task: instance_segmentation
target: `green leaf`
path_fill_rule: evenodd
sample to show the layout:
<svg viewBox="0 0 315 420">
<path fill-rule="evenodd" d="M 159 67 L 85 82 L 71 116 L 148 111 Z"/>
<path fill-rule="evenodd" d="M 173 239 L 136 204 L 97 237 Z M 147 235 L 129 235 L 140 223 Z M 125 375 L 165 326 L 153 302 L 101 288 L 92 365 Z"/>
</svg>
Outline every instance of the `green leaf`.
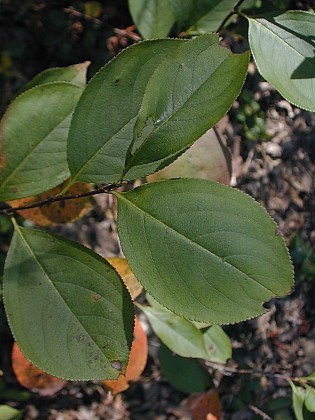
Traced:
<svg viewBox="0 0 315 420">
<path fill-rule="evenodd" d="M 203 334 L 204 342 L 206 353 L 205 359 L 210 361 L 225 364 L 227 360 L 231 358 L 232 354 L 232 349 L 230 340 L 227 334 L 223 331 L 221 327 L 217 325 L 215 325 L 208 328 Z"/>
<path fill-rule="evenodd" d="M 14 408 L 7 405 L 0 405 L 0 416 L 1 420 L 16 420 L 20 418 L 21 416 L 21 412 L 18 410 Z"/>
<path fill-rule="evenodd" d="M 155 333 L 167 347 L 177 354 L 183 357 L 200 358 L 205 358 L 205 351 L 203 337 L 202 333 L 190 322 L 184 318 L 176 315 L 166 309 L 139 305 L 140 309 L 145 313 Z"/>
<path fill-rule="evenodd" d="M 250 197 L 239 191 L 223 185 L 204 180 L 186 179 L 174 179 L 144 185 L 126 193 L 114 193 L 118 199 L 118 229 L 123 251 L 137 279 L 154 298 L 176 314 L 195 321 L 224 324 L 236 322 L 257 316 L 265 312 L 261 304 L 275 296 L 283 296 L 289 292 L 293 284 L 293 272 L 289 256 L 283 240 L 277 233 L 276 225 L 263 208 Z"/>
<path fill-rule="evenodd" d="M 99 183 L 113 182 L 122 179 L 133 179 L 147 175 L 161 169 L 173 161 L 225 114 L 239 93 L 245 77 L 249 54 L 234 55 L 218 44 L 218 35 L 204 35 L 189 41 L 168 39 L 142 42 L 126 50 L 98 73 L 87 86 L 79 102 L 73 117 L 68 142 L 68 155 L 70 171 L 74 180 Z"/>
<path fill-rule="evenodd" d="M 295 386 L 293 382 L 289 381 L 292 391 L 293 409 L 297 420 L 304 420 L 303 413 L 303 407 L 305 399 L 306 392 L 304 388 Z"/>
<path fill-rule="evenodd" d="M 18 96 L 9 107 L 0 124 L 0 200 L 5 201 L 34 195 L 50 189 L 62 183 L 69 175 L 66 153 L 66 142 L 72 113 L 82 92 L 82 87 L 66 82 L 56 82 L 37 86 Z"/>
<path fill-rule="evenodd" d="M 231 357 L 232 352 L 231 345 L 229 338 L 219 326 L 215 326 L 208 328 L 203 332 L 198 329 L 193 323 L 186 319 L 176 315 L 160 304 L 147 293 L 146 298 L 153 307 L 144 306 L 137 304 L 146 315 L 155 333 L 167 347 L 175 353 L 183 357 L 199 358 L 220 363 L 226 363 L 227 359 Z"/>
<path fill-rule="evenodd" d="M 315 412 L 315 389 L 311 387 L 306 385 L 305 404 L 306 407 L 308 411 L 313 412 Z"/>
<path fill-rule="evenodd" d="M 128 179 L 132 179 L 143 176 L 161 169 L 173 161 L 203 134 L 223 117 L 239 94 L 245 78 L 248 62 L 248 51 L 242 55 L 234 55 L 228 50 L 220 46 L 218 35 L 210 34 L 195 38 L 184 44 L 171 56 L 158 67 L 149 81 L 143 99 L 134 130 L 135 137 L 128 157 L 124 176 Z"/>
<path fill-rule="evenodd" d="M 172 353 L 167 347 L 161 344 L 159 355 L 161 366 L 161 371 L 168 380 L 172 386 L 182 392 L 191 393 L 203 392 L 212 386 L 212 384 L 210 376 L 197 360 L 182 357 Z"/>
<path fill-rule="evenodd" d="M 25 84 L 20 92 L 21 93 L 34 87 L 38 85 L 53 82 L 59 81 L 68 82 L 84 87 L 86 83 L 86 74 L 90 63 L 91 62 L 87 61 L 85 62 L 65 67 L 61 67 L 51 68 L 45 70 L 35 76 L 32 80 Z"/>
<path fill-rule="evenodd" d="M 296 105 L 307 110 L 315 111 L 315 71 L 314 38 L 315 14 L 302 11 L 289 11 L 285 13 L 274 17 L 248 18 L 249 24 L 249 40 L 251 49 L 259 71 L 266 80 L 274 85 L 284 98 Z"/>
<path fill-rule="evenodd" d="M 73 179 L 82 180 L 89 182 L 113 182 L 120 178 L 124 170 L 126 157 L 133 135 L 133 131 L 137 115 L 139 111 L 144 93 L 149 80 L 158 65 L 178 48 L 188 41 L 182 40 L 156 40 L 139 43 L 125 50 L 111 62 L 101 69 L 88 84 L 79 102 L 73 117 L 68 142 L 68 157 L 70 169 Z"/>
<path fill-rule="evenodd" d="M 217 31 L 221 23 L 231 10 L 232 11 L 236 3 L 235 0 L 198 0 L 193 3 L 195 3 L 194 8 L 191 15 L 190 22 L 191 25 L 187 31 L 187 34 L 201 34 L 209 32 L 213 32 Z"/>
<path fill-rule="evenodd" d="M 142 36 L 147 39 L 152 38 L 162 38 L 167 36 L 175 22 L 175 18 L 172 7 L 170 5 L 170 0 L 129 0 L 129 9 L 134 22 Z"/>
<path fill-rule="evenodd" d="M 129 294 L 115 270 L 102 258 L 85 247 L 60 237 L 41 231 L 25 228 L 16 227 L 5 265 L 3 292 L 6 312 L 13 334 L 21 350 L 30 361 L 41 369 L 55 376 L 73 380 L 116 379 L 120 370 L 125 373 L 132 339 L 133 323 L 133 307 Z"/>
<path fill-rule="evenodd" d="M 174 16 L 175 16 L 177 22 L 181 25 L 185 25 L 194 12 L 196 5 L 196 0 L 169 0 L 169 2 L 172 8 Z"/>
</svg>

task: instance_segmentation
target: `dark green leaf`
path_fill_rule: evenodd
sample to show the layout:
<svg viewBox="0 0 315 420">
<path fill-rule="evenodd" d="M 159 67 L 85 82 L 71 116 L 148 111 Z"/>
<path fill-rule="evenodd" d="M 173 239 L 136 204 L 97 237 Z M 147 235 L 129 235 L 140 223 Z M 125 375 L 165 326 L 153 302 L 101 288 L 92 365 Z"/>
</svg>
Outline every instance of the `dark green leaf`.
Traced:
<svg viewBox="0 0 315 420">
<path fill-rule="evenodd" d="M 50 189 L 62 183 L 69 175 L 66 153 L 66 144 L 72 113 L 82 92 L 82 87 L 66 82 L 56 82 L 37 86 L 18 96 L 9 107 L 0 124 L 0 200 L 5 201 L 34 195 Z"/>
<path fill-rule="evenodd" d="M 265 79 L 274 85 L 284 98 L 296 105 L 307 110 L 315 111 L 315 57 L 314 53 L 315 41 L 315 14 L 302 11 L 290 11 L 275 17 L 248 18 L 249 24 L 249 40 L 251 49 L 259 71 Z"/>
<path fill-rule="evenodd" d="M 204 392 L 206 390 L 211 387 L 211 380 L 209 375 L 204 368 L 200 365 L 198 361 L 194 359 L 184 358 L 174 354 L 165 346 L 161 344 L 159 355 L 161 366 L 161 370 L 163 374 L 168 380 L 173 387 L 183 392 L 188 393 Z"/>
<path fill-rule="evenodd" d="M 6 311 L 13 334 L 24 355 L 39 368 L 55 376 L 73 380 L 116 379 L 120 370 L 124 372 L 126 368 L 132 339 L 133 323 L 133 306 L 129 295 L 116 271 L 102 258 L 84 247 L 66 239 L 37 230 L 16 227 L 5 265 L 3 292 Z"/>
<path fill-rule="evenodd" d="M 89 182 L 112 182 L 122 178 L 130 180 L 147 175 L 163 168 L 174 160 L 223 116 L 239 93 L 245 77 L 249 54 L 234 55 L 218 44 L 218 35 L 204 35 L 189 41 L 179 40 L 168 40 L 146 41 L 126 50 L 96 75 L 88 85 L 83 94 L 74 114 L 69 135 L 68 148 L 69 167 L 74 180 Z"/>
<path fill-rule="evenodd" d="M 204 180 L 184 179 L 174 179 L 145 185 L 126 193 L 115 193 L 118 199 L 118 228 L 123 250 L 132 270 L 139 281 L 154 298 L 173 312 L 186 318 L 202 322 L 223 323 L 233 323 L 265 313 L 262 303 L 276 296 L 283 296 L 289 292 L 293 284 L 292 265 L 283 240 L 277 233 L 276 225 L 265 211 L 250 197 L 239 191 L 223 185 Z"/>
<path fill-rule="evenodd" d="M 170 5 L 170 0 L 129 0 L 129 7 L 132 18 L 142 36 L 147 39 L 152 38 L 162 38 L 167 36 L 175 22 L 175 17 L 171 6 Z"/>
</svg>

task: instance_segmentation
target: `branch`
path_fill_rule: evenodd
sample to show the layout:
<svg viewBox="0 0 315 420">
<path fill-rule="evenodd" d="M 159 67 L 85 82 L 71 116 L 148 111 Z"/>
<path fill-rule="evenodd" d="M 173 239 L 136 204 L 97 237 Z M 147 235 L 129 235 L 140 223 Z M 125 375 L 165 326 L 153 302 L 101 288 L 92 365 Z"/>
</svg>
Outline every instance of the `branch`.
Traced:
<svg viewBox="0 0 315 420">
<path fill-rule="evenodd" d="M 103 24 L 102 20 L 98 19 L 94 17 L 83 13 L 78 11 L 74 7 L 70 6 L 70 7 L 63 8 L 63 10 L 64 12 L 72 15 L 78 17 L 93 21 L 97 24 Z"/>
<path fill-rule="evenodd" d="M 10 207 L 0 210 L 0 214 L 8 215 L 13 214 L 19 211 L 26 210 L 37 207 L 41 207 L 56 202 L 62 202 L 67 200 L 76 199 L 92 196 L 112 191 L 115 187 L 119 187 L 120 185 L 114 183 L 110 183 L 103 186 L 99 188 L 86 192 L 78 194 L 68 195 L 53 196 L 41 201 L 34 202 L 30 204 L 22 206 L 16 207 Z"/>
<path fill-rule="evenodd" d="M 247 374 L 257 376 L 265 376 L 271 378 L 277 378 L 282 379 L 288 381 L 302 382 L 304 383 L 303 379 L 298 377 L 291 377 L 290 375 L 286 374 L 277 373 L 271 372 L 267 372 L 262 370 L 246 369 L 239 369 L 222 365 L 218 363 L 207 361 L 206 364 L 207 366 L 219 371 L 224 375 L 229 376 L 231 376 L 231 374 L 243 374 L 241 375 Z"/>
<path fill-rule="evenodd" d="M 224 27 L 226 23 L 233 15 L 238 13 L 238 10 L 239 8 L 245 0 L 239 0 L 235 5 L 231 12 L 226 16 L 220 25 L 216 32 L 221 32 L 221 31 Z"/>
</svg>

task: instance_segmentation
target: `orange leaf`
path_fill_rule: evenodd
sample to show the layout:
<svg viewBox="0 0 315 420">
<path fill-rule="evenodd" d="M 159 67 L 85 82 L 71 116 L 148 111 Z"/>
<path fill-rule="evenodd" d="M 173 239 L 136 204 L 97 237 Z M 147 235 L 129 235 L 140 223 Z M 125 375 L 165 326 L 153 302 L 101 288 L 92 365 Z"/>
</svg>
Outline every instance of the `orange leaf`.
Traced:
<svg viewBox="0 0 315 420">
<path fill-rule="evenodd" d="M 112 394 L 115 395 L 127 389 L 129 386 L 128 381 L 137 381 L 142 373 L 146 365 L 147 361 L 148 346 L 146 333 L 144 331 L 137 317 L 135 317 L 134 338 L 126 371 L 126 375 L 120 375 L 117 380 L 111 380 L 103 381 L 103 383 L 107 388 L 111 390 Z"/>
<path fill-rule="evenodd" d="M 17 343 L 14 343 L 11 356 L 12 360 L 12 367 L 16 377 L 19 383 L 24 387 L 43 396 L 50 396 L 54 394 L 64 387 L 67 382 L 66 380 L 57 378 L 42 371 L 26 359 L 18 347 Z"/>
<path fill-rule="evenodd" d="M 89 212 L 93 206 L 93 202 L 91 196 L 82 198 L 64 201 L 60 201 L 27 210 L 19 211 L 19 214 L 25 218 L 32 221 L 37 224 L 45 227 L 60 224 L 72 222 L 79 219 Z M 10 201 L 9 204 L 14 207 L 26 205 L 52 197 L 57 195 L 61 192 L 65 185 L 64 183 L 44 193 L 31 197 Z M 67 195 L 80 194 L 91 190 L 91 186 L 89 184 L 77 183 L 71 186 L 67 192 Z"/>
<path fill-rule="evenodd" d="M 221 415 L 221 404 L 219 396 L 216 390 L 211 389 L 205 393 L 194 395 L 188 398 L 188 406 L 191 412 L 193 420 L 218 420 Z"/>
<path fill-rule="evenodd" d="M 115 268 L 118 273 L 122 278 L 131 295 L 132 299 L 133 300 L 134 300 L 139 296 L 142 291 L 142 287 L 132 272 L 130 268 L 126 259 L 125 258 L 115 257 L 110 257 L 112 258 L 108 258 L 108 262 Z"/>
</svg>

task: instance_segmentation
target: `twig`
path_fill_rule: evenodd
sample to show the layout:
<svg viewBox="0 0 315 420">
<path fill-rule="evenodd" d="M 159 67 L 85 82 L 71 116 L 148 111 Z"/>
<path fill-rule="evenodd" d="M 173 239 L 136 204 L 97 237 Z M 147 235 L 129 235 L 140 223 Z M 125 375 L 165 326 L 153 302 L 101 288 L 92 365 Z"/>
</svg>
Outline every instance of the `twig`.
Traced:
<svg viewBox="0 0 315 420">
<path fill-rule="evenodd" d="M 221 134 L 219 130 L 215 124 L 213 127 L 213 130 L 217 139 L 219 143 L 225 158 L 228 170 L 229 177 L 231 180 L 232 176 L 232 158 L 230 153 L 226 144 L 222 138 Z"/>
<path fill-rule="evenodd" d="M 132 31 L 134 31 L 136 29 L 135 24 L 124 29 L 114 28 L 114 33 L 120 37 L 125 37 L 137 42 L 141 40 L 142 39 L 141 36 Z"/>
<path fill-rule="evenodd" d="M 96 18 L 83 13 L 75 9 L 75 8 L 71 6 L 67 8 L 63 8 L 63 10 L 64 12 L 72 15 L 78 17 L 83 17 L 84 19 L 93 21 L 98 24 L 103 24 L 102 20 Z"/>
<path fill-rule="evenodd" d="M 37 207 L 41 207 L 56 202 L 60 202 L 73 199 L 77 199 L 110 192 L 116 187 L 119 187 L 120 185 L 114 183 L 110 183 L 103 186 L 99 188 L 86 192 L 78 194 L 68 195 L 62 195 L 50 197 L 44 200 L 38 201 L 27 205 L 16 207 L 10 207 L 0 210 L 0 214 L 4 214 L 6 215 L 13 214 L 19 211 L 26 210 Z"/>
<path fill-rule="evenodd" d="M 221 23 L 219 27 L 216 32 L 220 33 L 221 31 L 224 27 L 227 21 L 235 14 L 237 14 L 238 10 L 241 5 L 245 0 L 239 0 L 235 5 L 233 9 L 231 11 L 224 19 Z"/>
<path fill-rule="evenodd" d="M 300 379 L 302 378 L 292 377 L 287 374 L 283 374 L 271 372 L 267 372 L 262 370 L 246 369 L 239 369 L 222 365 L 218 363 L 207 361 L 206 364 L 207 366 L 219 371 L 223 374 L 229 376 L 232 374 L 243 374 L 241 375 L 247 374 L 255 376 L 264 376 L 272 378 L 277 378 L 289 381 L 289 380 L 297 382 L 301 382 Z"/>
<path fill-rule="evenodd" d="M 252 410 L 255 414 L 259 416 L 264 420 L 272 420 L 272 418 L 257 407 L 253 405 L 249 404 L 251 405 L 248 406 L 250 410 Z"/>
</svg>

